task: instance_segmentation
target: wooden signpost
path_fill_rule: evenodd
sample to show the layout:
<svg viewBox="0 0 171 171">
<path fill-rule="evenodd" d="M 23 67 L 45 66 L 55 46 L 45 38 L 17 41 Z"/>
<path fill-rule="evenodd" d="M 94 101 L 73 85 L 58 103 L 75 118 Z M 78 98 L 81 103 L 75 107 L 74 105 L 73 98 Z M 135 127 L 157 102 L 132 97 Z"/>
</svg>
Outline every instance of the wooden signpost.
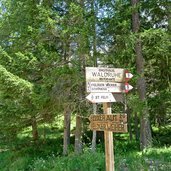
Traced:
<svg viewBox="0 0 171 171">
<path fill-rule="evenodd" d="M 86 97 L 90 102 L 95 103 L 103 103 L 103 114 L 99 115 L 90 115 L 89 119 L 90 121 L 90 129 L 94 131 L 94 130 L 99 131 L 104 131 L 105 145 L 106 168 L 106 171 L 114 171 L 114 164 L 113 141 L 113 132 L 118 133 L 126 133 L 127 131 L 127 115 L 125 114 L 112 114 L 111 111 L 111 102 L 123 102 L 123 94 L 120 93 L 125 93 L 126 93 L 132 89 L 133 87 L 127 83 L 129 79 L 131 79 L 133 76 L 129 71 L 124 69 L 119 68 L 104 68 L 90 67 L 86 67 L 86 86 L 87 90 L 90 94 Z M 113 94 L 115 93 L 119 93 L 120 94 Z"/>
</svg>

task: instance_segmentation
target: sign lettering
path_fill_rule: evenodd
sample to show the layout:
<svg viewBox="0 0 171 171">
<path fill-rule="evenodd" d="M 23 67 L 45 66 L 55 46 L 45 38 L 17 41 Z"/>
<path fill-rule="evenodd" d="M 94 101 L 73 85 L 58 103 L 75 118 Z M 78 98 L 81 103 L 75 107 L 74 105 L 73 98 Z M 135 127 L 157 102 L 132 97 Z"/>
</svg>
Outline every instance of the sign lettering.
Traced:
<svg viewBox="0 0 171 171">
<path fill-rule="evenodd" d="M 90 128 L 91 130 L 102 131 L 110 131 L 118 133 L 126 133 L 127 131 L 127 124 L 120 123 L 106 122 L 100 122 L 94 121 L 90 123 Z"/>
<path fill-rule="evenodd" d="M 95 122 L 93 121 L 102 122 L 115 122 L 115 123 L 117 122 L 122 123 L 126 123 L 127 121 L 127 114 L 99 114 L 93 115 L 95 114 L 91 115 L 90 114 L 89 120 Z"/>
<path fill-rule="evenodd" d="M 106 92 L 121 93 L 121 92 L 124 93 L 130 91 L 133 87 L 127 83 L 126 84 L 122 83 L 106 82 L 87 82 L 86 86 L 87 90 L 87 92 Z"/>
<path fill-rule="evenodd" d="M 102 81 L 103 82 L 124 82 L 131 78 L 132 78 L 133 75 L 125 70 L 126 69 L 116 68 L 106 68 L 90 67 L 86 67 L 86 81 L 98 82 Z"/>
<path fill-rule="evenodd" d="M 87 99 L 91 102 L 93 103 L 108 102 L 115 102 L 116 101 L 113 95 L 111 94 L 113 93 L 91 93 L 85 98 Z"/>
</svg>

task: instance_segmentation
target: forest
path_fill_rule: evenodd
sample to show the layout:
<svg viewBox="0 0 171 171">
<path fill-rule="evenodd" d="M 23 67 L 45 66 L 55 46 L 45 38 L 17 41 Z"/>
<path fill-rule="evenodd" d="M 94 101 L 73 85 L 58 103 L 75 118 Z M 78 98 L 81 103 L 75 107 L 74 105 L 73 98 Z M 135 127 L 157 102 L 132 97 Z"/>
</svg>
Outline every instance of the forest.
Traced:
<svg viewBox="0 0 171 171">
<path fill-rule="evenodd" d="M 120 113 L 127 114 L 127 132 L 119 133 L 112 132 L 112 149 L 114 153 L 114 167 L 116 171 L 171 171 L 171 165 L 171 0 L 0 0 L 0 7 L 0 171 L 114 171 L 106 169 L 105 160 L 105 138 L 104 134 L 109 131 L 98 131 L 90 129 L 91 114 L 103 114 L 103 103 L 93 103 L 85 98 L 91 93 L 86 91 L 86 67 L 125 69 L 134 76 L 128 82 L 134 88 L 126 93 L 121 92 L 118 96 L 122 98 L 111 104 L 111 114 Z"/>
</svg>

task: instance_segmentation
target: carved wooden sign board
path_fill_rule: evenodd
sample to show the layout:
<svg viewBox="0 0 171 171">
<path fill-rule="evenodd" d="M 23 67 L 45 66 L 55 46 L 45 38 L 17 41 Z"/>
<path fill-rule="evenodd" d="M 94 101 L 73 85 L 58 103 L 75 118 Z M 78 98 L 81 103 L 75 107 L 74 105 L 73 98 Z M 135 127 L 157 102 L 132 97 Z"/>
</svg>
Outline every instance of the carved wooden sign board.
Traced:
<svg viewBox="0 0 171 171">
<path fill-rule="evenodd" d="M 91 130 L 102 131 L 110 131 L 118 133 L 126 133 L 127 131 L 127 115 L 125 114 L 99 114 L 97 115 L 90 115 L 89 119 L 90 121 L 90 128 Z"/>
<path fill-rule="evenodd" d="M 109 131 L 117 133 L 127 133 L 127 124 L 120 123 L 108 122 L 99 122 L 95 121 L 94 123 L 94 121 L 90 123 L 90 128 L 91 130 L 102 131 Z"/>
<path fill-rule="evenodd" d="M 92 114 L 91 116 L 90 114 L 89 120 L 91 121 L 104 122 L 102 121 L 107 122 L 113 122 L 117 123 L 119 122 L 126 123 L 127 121 L 127 114 Z"/>
</svg>

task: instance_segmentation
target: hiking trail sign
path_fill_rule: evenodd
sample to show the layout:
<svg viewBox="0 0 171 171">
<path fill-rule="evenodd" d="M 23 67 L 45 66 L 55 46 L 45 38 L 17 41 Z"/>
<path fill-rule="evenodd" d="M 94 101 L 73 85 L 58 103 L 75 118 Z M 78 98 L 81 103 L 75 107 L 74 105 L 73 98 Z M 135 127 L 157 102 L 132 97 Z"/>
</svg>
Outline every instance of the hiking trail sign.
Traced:
<svg viewBox="0 0 171 171">
<path fill-rule="evenodd" d="M 87 82 L 86 85 L 87 92 L 105 92 L 120 93 L 126 93 L 130 91 L 133 87 L 127 83 L 123 83 L 107 82 Z"/>
<path fill-rule="evenodd" d="M 127 70 L 119 68 L 104 68 L 98 67 L 100 68 L 96 67 L 86 67 L 86 82 L 126 82 L 134 76 Z"/>
<path fill-rule="evenodd" d="M 106 122 L 102 122 L 92 121 L 89 126 L 90 126 L 91 131 L 92 130 L 101 131 L 109 131 L 117 133 L 127 133 L 127 124 L 120 123 Z"/>
<path fill-rule="evenodd" d="M 94 103 L 109 102 L 116 102 L 116 100 L 112 94 L 113 93 L 91 93 L 85 98 L 87 99 L 91 102 Z"/>
<path fill-rule="evenodd" d="M 90 123 L 90 128 L 91 130 L 102 131 L 110 131 L 118 133 L 126 133 L 127 131 L 127 115 L 125 114 L 99 114 L 93 115 L 95 114 L 89 116 L 91 117 L 89 117 Z"/>
<path fill-rule="evenodd" d="M 90 115 L 89 119 L 90 121 L 99 122 L 108 122 L 119 123 L 117 122 L 122 123 L 127 123 L 127 114 L 123 113 L 125 114 L 94 114 Z"/>
<path fill-rule="evenodd" d="M 90 129 L 93 130 L 100 131 L 104 131 L 105 145 L 106 170 L 107 171 L 114 171 L 114 167 L 113 136 L 113 132 L 120 133 L 126 133 L 127 131 L 127 115 L 125 114 L 112 114 L 111 102 L 123 102 L 123 93 L 126 93 L 132 89 L 133 87 L 127 83 L 133 76 L 128 70 L 119 68 L 114 68 L 92 67 L 86 67 L 86 88 L 88 93 L 91 93 L 85 98 L 88 100 L 93 103 L 103 103 L 103 114 L 94 115 L 90 115 L 89 119 L 90 121 Z"/>
</svg>

